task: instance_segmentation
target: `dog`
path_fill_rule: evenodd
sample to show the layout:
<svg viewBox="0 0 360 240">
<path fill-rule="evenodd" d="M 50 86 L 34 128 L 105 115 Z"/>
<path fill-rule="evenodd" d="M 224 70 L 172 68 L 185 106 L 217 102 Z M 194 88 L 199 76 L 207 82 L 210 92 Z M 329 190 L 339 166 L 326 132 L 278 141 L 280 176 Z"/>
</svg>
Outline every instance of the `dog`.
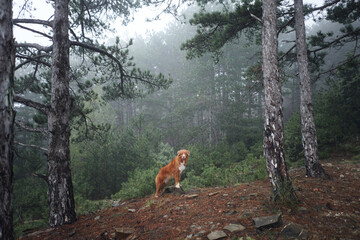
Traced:
<svg viewBox="0 0 360 240">
<path fill-rule="evenodd" d="M 176 179 L 175 180 L 175 185 L 176 189 L 181 187 L 180 183 L 181 176 L 187 164 L 188 158 L 190 154 L 190 151 L 184 149 L 177 151 L 177 156 L 168 164 L 160 169 L 160 170 L 155 179 L 156 187 L 156 192 L 155 197 L 158 197 L 160 192 L 164 189 L 172 178 Z"/>
</svg>

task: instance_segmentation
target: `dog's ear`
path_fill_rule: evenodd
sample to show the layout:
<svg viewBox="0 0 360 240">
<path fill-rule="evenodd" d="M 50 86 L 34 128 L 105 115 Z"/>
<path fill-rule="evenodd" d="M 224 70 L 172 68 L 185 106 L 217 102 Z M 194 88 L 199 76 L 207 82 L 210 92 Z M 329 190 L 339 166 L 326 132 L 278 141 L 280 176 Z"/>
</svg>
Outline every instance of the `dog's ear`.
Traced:
<svg viewBox="0 0 360 240">
<path fill-rule="evenodd" d="M 180 149 L 177 153 L 177 155 L 180 155 L 181 150 Z"/>
<path fill-rule="evenodd" d="M 187 150 L 187 155 L 189 156 L 190 155 L 190 151 Z"/>
</svg>

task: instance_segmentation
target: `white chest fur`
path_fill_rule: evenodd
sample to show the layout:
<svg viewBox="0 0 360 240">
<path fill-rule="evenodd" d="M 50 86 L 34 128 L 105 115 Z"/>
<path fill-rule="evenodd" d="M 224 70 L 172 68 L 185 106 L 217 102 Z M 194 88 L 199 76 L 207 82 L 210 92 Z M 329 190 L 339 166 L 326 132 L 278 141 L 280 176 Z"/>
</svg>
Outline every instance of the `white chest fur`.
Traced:
<svg viewBox="0 0 360 240">
<path fill-rule="evenodd" d="M 180 174 L 182 174 L 182 173 L 185 169 L 184 161 L 183 163 L 182 161 L 179 167 Z"/>
</svg>

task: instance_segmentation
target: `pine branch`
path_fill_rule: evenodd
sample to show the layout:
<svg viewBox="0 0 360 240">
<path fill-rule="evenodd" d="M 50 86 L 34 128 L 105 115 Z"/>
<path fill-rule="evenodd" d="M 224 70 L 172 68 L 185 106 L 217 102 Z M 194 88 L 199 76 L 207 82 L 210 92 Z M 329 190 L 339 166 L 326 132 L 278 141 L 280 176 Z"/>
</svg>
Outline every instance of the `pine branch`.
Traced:
<svg viewBox="0 0 360 240">
<path fill-rule="evenodd" d="M 283 60 L 283 58 L 285 58 L 292 50 L 296 48 L 296 47 L 295 43 L 290 49 L 279 58 L 279 62 Z"/>
<path fill-rule="evenodd" d="M 314 8 L 309 9 L 309 12 L 303 13 L 306 15 L 310 13 L 315 11 L 322 10 L 326 9 L 326 8 L 336 4 L 342 0 L 335 0 L 330 2 L 329 2 L 325 4 L 322 6 Z"/>
<path fill-rule="evenodd" d="M 50 107 L 46 105 L 32 101 L 33 100 L 26 99 L 22 97 L 18 96 L 14 96 L 13 99 L 16 102 L 21 103 L 29 107 L 35 108 L 37 110 L 47 115 L 49 113 L 50 109 Z"/>
<path fill-rule="evenodd" d="M 41 147 L 36 145 L 30 144 L 26 144 L 15 141 L 14 142 L 14 143 L 20 146 L 26 147 L 30 147 L 39 149 L 46 152 L 47 154 L 48 150 L 49 149 Z"/>
<path fill-rule="evenodd" d="M 48 37 L 46 38 L 52 39 L 52 38 L 51 36 L 39 31 L 35 30 L 34 29 L 23 26 L 17 23 L 13 24 L 15 25 L 26 30 L 30 31 L 43 36 Z"/>
<path fill-rule="evenodd" d="M 20 55 L 16 55 L 17 58 L 22 58 L 27 59 L 26 61 L 22 62 L 15 67 L 15 71 L 19 69 L 25 65 L 32 62 L 36 62 L 44 65 L 48 67 L 51 67 L 51 63 L 50 63 L 40 60 L 40 58 L 45 57 L 52 57 L 48 54 L 41 54 L 33 57 Z"/>
<path fill-rule="evenodd" d="M 262 24 L 262 20 L 258 17 L 255 15 L 251 13 L 250 12 L 250 16 L 256 20 L 261 24 Z"/>
<path fill-rule="evenodd" d="M 15 120 L 15 122 L 18 126 L 27 131 L 31 132 L 42 133 L 43 135 L 47 135 L 48 134 L 48 130 L 45 128 L 33 128 L 28 126 L 23 122 L 19 120 Z"/>
<path fill-rule="evenodd" d="M 15 47 L 20 47 L 31 48 L 35 48 L 40 51 L 48 52 L 52 51 L 52 45 L 50 46 L 43 46 L 39 44 L 35 43 L 15 43 Z"/>
<path fill-rule="evenodd" d="M 36 173 L 32 173 L 32 176 L 40 178 L 46 181 L 47 183 L 47 176 L 43 174 Z"/>
<path fill-rule="evenodd" d="M 344 65 L 353 60 L 359 57 L 360 57 L 360 54 L 356 54 L 358 55 L 354 55 L 349 58 L 345 60 L 339 64 L 325 71 L 318 73 L 315 79 L 315 80 L 319 79 L 321 75 L 325 75 L 326 74 L 331 73 Z"/>
<path fill-rule="evenodd" d="M 121 88 L 122 92 L 124 90 L 123 86 L 125 75 L 125 71 L 120 61 L 115 57 L 114 56 L 103 49 L 97 47 L 93 45 L 81 42 L 75 41 L 70 41 L 70 45 L 73 46 L 77 46 L 82 47 L 86 49 L 94 51 L 104 55 L 108 57 L 115 62 L 118 66 L 120 70 Z"/>
<path fill-rule="evenodd" d="M 24 23 L 31 24 L 35 24 L 44 25 L 49 27 L 53 27 L 52 24 L 54 22 L 50 21 L 43 20 L 37 19 L 22 19 L 16 18 L 18 19 L 13 19 L 13 24 Z"/>
</svg>

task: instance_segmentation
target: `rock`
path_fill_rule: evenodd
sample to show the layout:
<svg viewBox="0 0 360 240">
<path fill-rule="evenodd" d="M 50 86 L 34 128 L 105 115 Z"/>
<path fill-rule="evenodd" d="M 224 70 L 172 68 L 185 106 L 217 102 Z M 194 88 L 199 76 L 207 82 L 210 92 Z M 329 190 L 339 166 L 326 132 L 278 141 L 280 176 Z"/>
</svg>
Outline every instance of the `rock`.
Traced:
<svg viewBox="0 0 360 240">
<path fill-rule="evenodd" d="M 222 239 L 227 237 L 226 233 L 222 231 L 215 231 L 211 232 L 211 233 L 207 235 L 207 237 L 209 240 L 213 240 Z"/>
<path fill-rule="evenodd" d="M 127 239 L 127 237 L 128 237 L 132 234 L 133 234 L 135 230 L 131 228 L 116 228 L 115 231 L 115 238 L 118 239 Z"/>
<path fill-rule="evenodd" d="M 266 228 L 268 228 L 279 227 L 281 224 L 281 214 L 279 214 L 275 215 L 262 217 L 259 217 L 253 218 L 253 221 L 255 225 L 255 228 L 261 231 Z"/>
<path fill-rule="evenodd" d="M 232 202 L 227 202 L 227 204 L 226 205 L 230 207 L 234 207 L 236 205 Z"/>
<path fill-rule="evenodd" d="M 227 230 L 231 232 L 237 232 L 245 230 L 245 227 L 239 224 L 230 224 L 226 226 L 223 229 Z"/>
<path fill-rule="evenodd" d="M 100 219 L 100 216 L 97 216 L 93 219 L 96 221 Z"/>
<path fill-rule="evenodd" d="M 333 210 L 333 206 L 329 201 L 328 203 L 327 201 L 326 206 L 329 210 Z"/>
<path fill-rule="evenodd" d="M 230 215 L 234 215 L 238 212 L 235 210 L 231 211 L 227 211 L 225 212 L 224 210 L 224 214 L 227 215 L 232 216 Z"/>
<path fill-rule="evenodd" d="M 310 212 L 307 208 L 303 207 L 299 207 L 298 211 L 304 214 L 308 214 Z"/>
<path fill-rule="evenodd" d="M 120 205 L 119 202 L 120 201 L 114 201 L 112 205 L 112 207 L 116 207 Z"/>
<path fill-rule="evenodd" d="M 216 195 L 220 193 L 218 190 L 217 192 L 209 193 L 208 196 L 210 197 Z"/>
<path fill-rule="evenodd" d="M 187 194 L 189 195 L 185 195 L 185 198 L 189 199 L 193 199 L 198 197 L 198 194 Z"/>
<path fill-rule="evenodd" d="M 287 224 L 282 230 L 280 234 L 280 236 L 284 237 L 286 239 L 292 238 L 301 239 L 307 239 L 308 237 L 308 232 L 305 230 L 304 230 L 302 226 L 291 222 L 292 223 Z"/>
<path fill-rule="evenodd" d="M 207 233 L 205 232 L 207 231 L 203 230 L 194 235 L 196 237 L 202 236 L 203 235 Z"/>
<path fill-rule="evenodd" d="M 128 209 L 129 212 L 135 213 L 137 211 L 134 209 Z"/>
<path fill-rule="evenodd" d="M 69 234 L 68 232 L 68 237 L 71 237 L 75 235 L 76 233 L 76 228 L 74 228 L 73 231 L 72 230 Z"/>
</svg>

